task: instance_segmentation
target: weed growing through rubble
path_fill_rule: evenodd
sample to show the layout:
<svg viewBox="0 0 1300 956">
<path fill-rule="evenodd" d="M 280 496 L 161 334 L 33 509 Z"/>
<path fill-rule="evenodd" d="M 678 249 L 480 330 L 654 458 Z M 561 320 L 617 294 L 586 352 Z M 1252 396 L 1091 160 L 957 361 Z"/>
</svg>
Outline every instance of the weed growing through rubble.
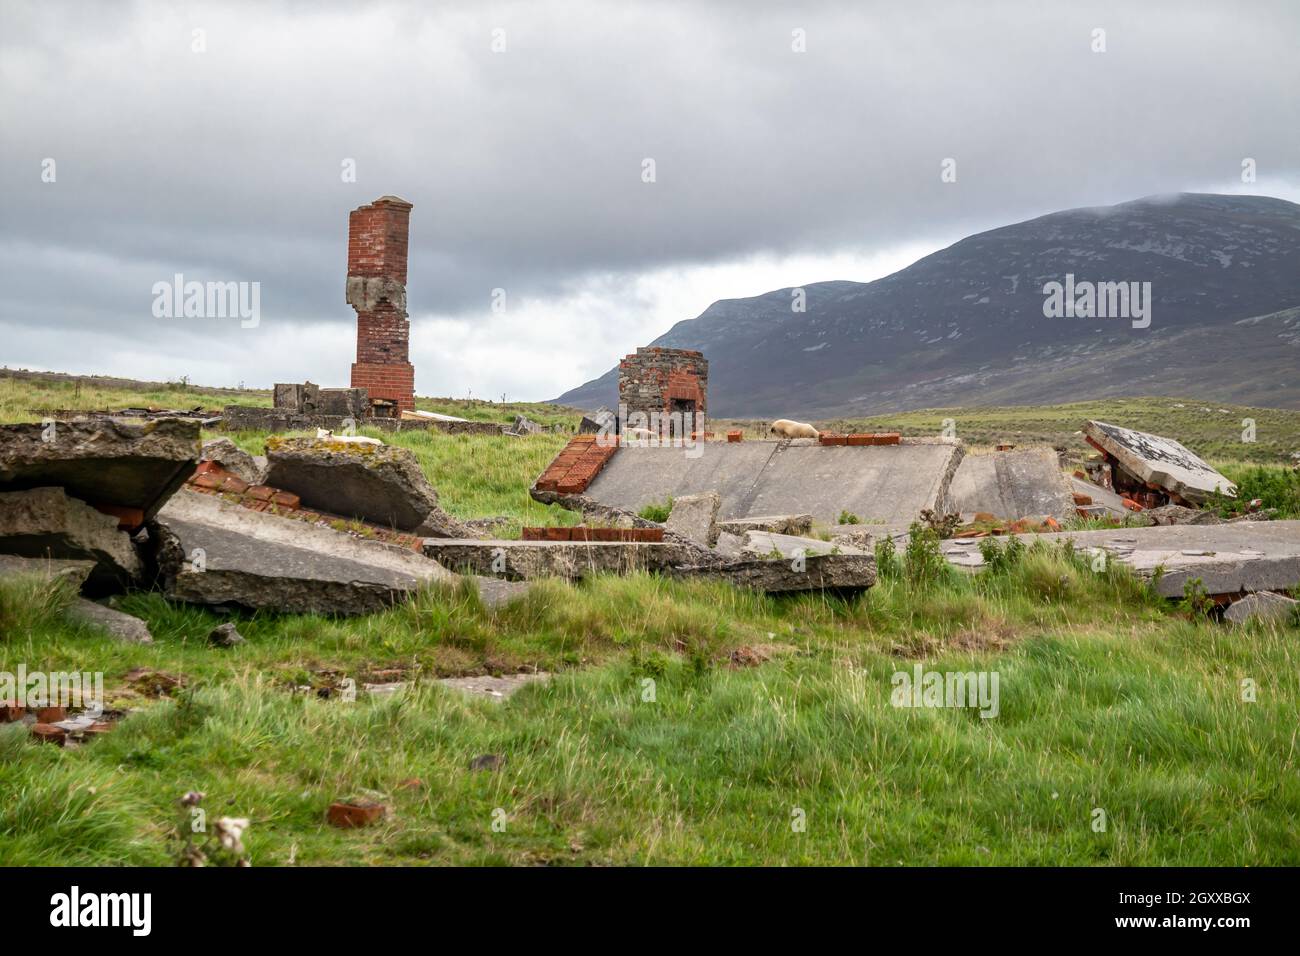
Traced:
<svg viewBox="0 0 1300 956">
<path fill-rule="evenodd" d="M 662 523 L 667 521 L 673 506 L 673 500 L 670 495 L 663 502 L 648 504 L 641 509 L 638 516 L 646 520 Z"/>
</svg>

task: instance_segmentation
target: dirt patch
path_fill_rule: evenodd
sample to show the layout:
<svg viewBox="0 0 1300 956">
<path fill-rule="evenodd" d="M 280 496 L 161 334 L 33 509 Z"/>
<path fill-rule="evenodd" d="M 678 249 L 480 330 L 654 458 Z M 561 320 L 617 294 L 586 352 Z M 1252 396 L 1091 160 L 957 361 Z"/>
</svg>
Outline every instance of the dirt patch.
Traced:
<svg viewBox="0 0 1300 956">
<path fill-rule="evenodd" d="M 134 692 L 142 696 L 155 698 L 170 697 L 187 685 L 188 679 L 183 675 L 176 675 L 147 668 L 136 668 L 125 674 L 125 680 Z"/>
<path fill-rule="evenodd" d="M 733 650 L 728 656 L 728 666 L 734 669 L 757 666 L 775 658 L 795 653 L 798 649 L 792 645 L 779 643 L 762 643 L 764 644 L 743 645 Z"/>
<path fill-rule="evenodd" d="M 926 657 L 949 651 L 962 651 L 972 653 L 988 653 L 1003 650 L 1021 636 L 1011 624 L 1004 620 L 985 621 L 976 626 L 964 628 L 942 637 L 924 634 L 913 634 L 905 643 L 895 644 L 890 650 L 894 656 L 906 658 Z"/>
</svg>

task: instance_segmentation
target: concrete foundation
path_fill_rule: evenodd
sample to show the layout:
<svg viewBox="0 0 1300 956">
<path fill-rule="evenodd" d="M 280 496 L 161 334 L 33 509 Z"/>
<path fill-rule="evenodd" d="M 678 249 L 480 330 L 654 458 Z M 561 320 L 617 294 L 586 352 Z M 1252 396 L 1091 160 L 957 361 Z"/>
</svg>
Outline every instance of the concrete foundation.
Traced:
<svg viewBox="0 0 1300 956">
<path fill-rule="evenodd" d="M 632 512 L 667 499 L 716 491 L 721 499 L 718 520 L 729 521 L 756 516 L 808 514 L 823 524 L 837 524 L 841 512 L 848 511 L 864 521 L 915 521 L 922 509 L 946 510 L 950 484 L 964 451 L 959 443 L 939 440 L 914 440 L 887 446 L 822 446 L 813 441 L 797 440 L 788 442 L 752 441 L 736 443 L 702 442 L 693 449 L 625 446 L 621 447 L 585 490 L 587 498 Z"/>
</svg>

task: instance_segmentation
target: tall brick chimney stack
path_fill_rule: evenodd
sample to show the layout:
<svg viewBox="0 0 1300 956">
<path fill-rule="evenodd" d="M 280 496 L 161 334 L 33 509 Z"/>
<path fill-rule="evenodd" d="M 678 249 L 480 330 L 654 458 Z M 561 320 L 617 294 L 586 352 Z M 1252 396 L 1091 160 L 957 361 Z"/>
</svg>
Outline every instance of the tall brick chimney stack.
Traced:
<svg viewBox="0 0 1300 956">
<path fill-rule="evenodd" d="M 394 196 L 385 196 L 350 212 L 346 301 L 357 311 L 357 357 L 351 371 L 351 387 L 366 387 L 371 401 L 396 403 L 396 415 L 402 410 L 414 410 L 414 370 L 409 361 L 409 323 L 406 308 L 406 291 L 409 221 L 412 204 Z"/>
</svg>

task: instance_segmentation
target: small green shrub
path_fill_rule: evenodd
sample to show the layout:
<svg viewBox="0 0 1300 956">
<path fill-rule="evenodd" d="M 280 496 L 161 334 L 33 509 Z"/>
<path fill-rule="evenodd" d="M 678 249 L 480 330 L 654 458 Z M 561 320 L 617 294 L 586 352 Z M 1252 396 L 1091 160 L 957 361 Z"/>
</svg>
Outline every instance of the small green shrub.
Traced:
<svg viewBox="0 0 1300 956">
<path fill-rule="evenodd" d="M 875 558 L 878 576 L 883 580 L 896 580 L 901 578 L 902 570 L 895 544 L 891 535 L 885 534 L 877 542 L 875 546 Z"/>
<path fill-rule="evenodd" d="M 935 531 L 924 526 L 919 522 L 915 522 L 910 526 L 908 543 L 903 556 L 903 574 L 909 585 L 917 590 L 927 588 L 947 578 L 952 571 L 940 550 L 940 538 Z"/>
<path fill-rule="evenodd" d="M 842 510 L 838 519 L 838 524 L 843 525 L 856 525 L 860 523 L 859 516 L 846 510 Z"/>
<path fill-rule="evenodd" d="M 660 523 L 667 521 L 673 506 L 673 500 L 670 495 L 664 502 L 647 504 L 637 514 L 643 519 Z"/>
</svg>

